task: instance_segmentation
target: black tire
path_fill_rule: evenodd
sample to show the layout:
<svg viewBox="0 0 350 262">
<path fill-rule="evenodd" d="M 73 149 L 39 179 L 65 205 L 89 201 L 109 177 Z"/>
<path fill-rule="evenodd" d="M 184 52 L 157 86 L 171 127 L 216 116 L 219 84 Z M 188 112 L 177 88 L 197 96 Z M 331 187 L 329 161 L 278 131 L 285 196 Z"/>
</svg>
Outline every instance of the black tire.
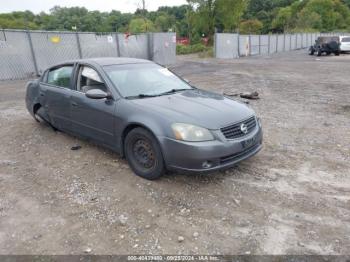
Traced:
<svg viewBox="0 0 350 262">
<path fill-rule="evenodd" d="M 42 118 L 38 113 L 34 113 L 34 119 L 39 123 L 47 123 L 47 121 Z"/>
<path fill-rule="evenodd" d="M 124 150 L 126 158 L 131 168 L 135 174 L 146 179 L 151 180 L 157 179 L 163 175 L 165 171 L 164 159 L 158 142 L 155 138 L 152 133 L 147 130 L 143 128 L 135 128 L 128 133 L 125 139 L 124 146 Z"/>
<path fill-rule="evenodd" d="M 317 51 L 317 56 L 321 56 L 322 55 L 322 51 L 320 50 Z"/>
<path fill-rule="evenodd" d="M 45 114 L 42 107 L 39 108 L 35 110 L 34 111 L 34 118 L 38 123 L 43 124 L 49 125 L 54 131 L 58 131 L 58 129 L 51 124 L 51 122 L 44 117 L 42 117 L 46 115 Z"/>
<path fill-rule="evenodd" d="M 309 49 L 309 53 L 308 51 L 309 55 L 314 55 L 314 51 L 315 52 L 313 47 L 310 47 Z"/>
<path fill-rule="evenodd" d="M 335 52 L 335 54 L 334 52 L 335 56 L 339 56 L 340 54 L 340 52 Z"/>
</svg>

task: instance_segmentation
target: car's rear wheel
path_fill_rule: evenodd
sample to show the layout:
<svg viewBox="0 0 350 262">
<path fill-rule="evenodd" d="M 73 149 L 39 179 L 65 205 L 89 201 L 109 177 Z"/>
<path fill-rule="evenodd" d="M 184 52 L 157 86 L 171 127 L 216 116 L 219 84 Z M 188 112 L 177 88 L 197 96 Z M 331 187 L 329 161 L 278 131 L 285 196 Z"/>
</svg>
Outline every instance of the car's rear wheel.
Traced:
<svg viewBox="0 0 350 262">
<path fill-rule="evenodd" d="M 37 104 L 38 105 L 34 106 L 33 113 L 34 111 L 34 119 L 41 124 L 46 124 L 52 127 L 54 131 L 55 131 L 59 130 L 51 124 L 51 122 L 44 117 L 45 115 L 44 108 Z"/>
<path fill-rule="evenodd" d="M 125 139 L 124 148 L 126 158 L 131 168 L 135 174 L 146 179 L 153 180 L 158 178 L 163 175 L 165 171 L 165 167 L 163 158 L 161 150 L 157 140 L 155 138 L 149 131 L 143 128 L 135 128 L 128 133 Z"/>
<path fill-rule="evenodd" d="M 34 114 L 34 119 L 39 123 L 46 123 L 46 122 L 37 112 L 35 113 Z"/>
<path fill-rule="evenodd" d="M 314 55 L 314 49 L 315 48 L 311 47 L 309 49 L 309 55 Z"/>
</svg>

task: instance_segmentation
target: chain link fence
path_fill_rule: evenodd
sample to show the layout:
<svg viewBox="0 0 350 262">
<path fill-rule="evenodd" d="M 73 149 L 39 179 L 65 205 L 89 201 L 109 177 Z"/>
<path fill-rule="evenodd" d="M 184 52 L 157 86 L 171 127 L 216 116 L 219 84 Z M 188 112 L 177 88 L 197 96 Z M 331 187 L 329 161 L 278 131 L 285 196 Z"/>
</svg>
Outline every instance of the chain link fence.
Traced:
<svg viewBox="0 0 350 262">
<path fill-rule="evenodd" d="M 0 80 L 24 79 L 34 77 L 38 75 L 48 67 L 66 60 L 96 57 L 129 57 L 153 60 L 157 63 L 164 65 L 169 65 L 176 62 L 176 33 L 148 33 L 128 36 L 120 33 L 95 33 L 73 32 L 35 31 L 11 30 L 0 30 Z"/>
<path fill-rule="evenodd" d="M 244 35 L 225 33 L 216 33 L 215 36 L 214 47 L 215 57 L 227 59 L 237 58 L 243 56 L 266 55 L 274 53 L 282 52 L 307 48 L 313 45 L 318 36 L 338 35 L 342 35 L 345 33 L 308 33 L 286 34 L 253 35 Z"/>
</svg>

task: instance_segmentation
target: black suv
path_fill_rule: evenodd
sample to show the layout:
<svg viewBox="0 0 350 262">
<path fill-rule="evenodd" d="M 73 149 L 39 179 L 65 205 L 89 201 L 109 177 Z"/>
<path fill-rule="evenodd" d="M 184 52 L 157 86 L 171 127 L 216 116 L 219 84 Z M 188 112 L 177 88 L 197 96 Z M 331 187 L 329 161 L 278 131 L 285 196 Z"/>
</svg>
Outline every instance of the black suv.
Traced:
<svg viewBox="0 0 350 262">
<path fill-rule="evenodd" d="M 332 53 L 334 53 L 337 57 L 340 53 L 340 44 L 339 37 L 337 36 L 321 36 L 323 37 L 318 37 L 314 45 L 309 48 L 309 55 L 314 55 L 316 52 L 317 56 L 321 56 L 323 54 L 321 53 L 326 53 L 328 55 Z"/>
</svg>

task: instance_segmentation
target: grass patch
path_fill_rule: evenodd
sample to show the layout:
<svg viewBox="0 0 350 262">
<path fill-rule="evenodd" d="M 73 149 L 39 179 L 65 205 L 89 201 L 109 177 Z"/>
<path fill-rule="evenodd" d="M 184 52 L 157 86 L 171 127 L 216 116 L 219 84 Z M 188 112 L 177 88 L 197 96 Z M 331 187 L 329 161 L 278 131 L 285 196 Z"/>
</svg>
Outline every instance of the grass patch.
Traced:
<svg viewBox="0 0 350 262">
<path fill-rule="evenodd" d="M 177 45 L 176 50 L 177 55 L 181 55 L 197 53 L 201 53 L 208 52 L 213 49 L 211 48 L 213 47 L 202 45 L 204 44 L 199 43 L 198 44 L 190 45 L 184 46 L 186 45 Z"/>
</svg>

